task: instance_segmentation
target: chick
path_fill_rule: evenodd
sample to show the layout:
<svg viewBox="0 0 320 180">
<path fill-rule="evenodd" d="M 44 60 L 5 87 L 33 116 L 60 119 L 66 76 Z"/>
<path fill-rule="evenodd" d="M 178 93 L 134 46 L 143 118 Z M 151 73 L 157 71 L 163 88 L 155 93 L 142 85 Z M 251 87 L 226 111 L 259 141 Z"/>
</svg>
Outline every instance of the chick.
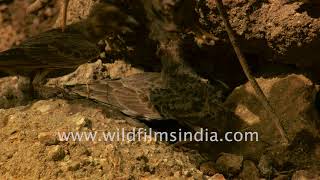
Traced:
<svg viewBox="0 0 320 180">
<path fill-rule="evenodd" d="M 66 26 L 64 33 L 59 29 L 53 29 L 28 39 L 19 45 L 0 53 L 0 70 L 8 73 L 11 75 L 16 75 L 29 76 L 34 87 L 40 85 L 45 77 L 51 70 L 64 69 L 74 69 L 80 65 L 96 58 L 99 53 L 99 47 L 96 45 L 98 41 L 108 35 L 130 30 L 129 26 L 134 22 L 133 18 L 120 11 L 117 7 L 106 3 L 97 3 L 91 10 L 88 18 L 77 23 Z"/>
</svg>

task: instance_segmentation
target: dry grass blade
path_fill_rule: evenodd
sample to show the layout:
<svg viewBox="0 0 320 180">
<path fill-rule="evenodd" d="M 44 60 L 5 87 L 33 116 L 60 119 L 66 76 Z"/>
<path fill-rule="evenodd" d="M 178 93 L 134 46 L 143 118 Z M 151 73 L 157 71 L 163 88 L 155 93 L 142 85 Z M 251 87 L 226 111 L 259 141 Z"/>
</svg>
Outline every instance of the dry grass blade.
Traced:
<svg viewBox="0 0 320 180">
<path fill-rule="evenodd" d="M 63 16 L 63 20 L 61 26 L 62 31 L 64 32 L 66 27 L 67 17 L 67 13 L 69 2 L 69 0 L 63 0 L 62 9 L 63 13 L 62 11 Z"/>
</svg>

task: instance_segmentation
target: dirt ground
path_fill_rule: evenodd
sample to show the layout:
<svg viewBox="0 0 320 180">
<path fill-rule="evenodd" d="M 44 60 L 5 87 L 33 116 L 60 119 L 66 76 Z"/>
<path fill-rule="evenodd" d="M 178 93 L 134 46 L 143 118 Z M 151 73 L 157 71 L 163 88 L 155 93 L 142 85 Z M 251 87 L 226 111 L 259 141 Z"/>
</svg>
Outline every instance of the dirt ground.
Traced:
<svg viewBox="0 0 320 180">
<path fill-rule="evenodd" d="M 14 45 L 18 45 L 21 41 L 29 37 L 49 29 L 55 22 L 57 15 L 59 11 L 59 7 L 58 3 L 54 0 L 49 2 L 51 3 L 45 8 L 41 10 L 34 14 L 26 15 L 26 8 L 33 2 L 29 0 L 26 1 L 22 0 L 16 0 L 14 1 L 8 1 L 9 3 L 5 1 L 0 2 L 0 13 L 1 11 L 0 20 L 1 26 L 0 31 L 1 35 L 0 46 L 0 52 L 7 49 Z"/>
<path fill-rule="evenodd" d="M 52 100 L 38 101 L 26 106 L 11 109 L 1 116 L 1 151 L 0 176 L 5 179 L 54 179 L 58 178 L 63 179 L 76 179 L 80 178 L 99 179 L 112 179 L 116 178 L 127 179 L 136 179 L 143 177 L 147 178 L 158 177 L 172 177 L 172 178 L 193 176 L 199 178 L 203 176 L 202 172 L 198 170 L 197 165 L 204 160 L 199 154 L 191 151 L 183 151 L 175 149 L 165 143 L 158 142 L 154 140 L 150 140 L 144 142 L 59 142 L 55 140 L 56 136 L 55 132 L 98 131 L 112 132 L 123 127 L 127 132 L 139 127 L 128 124 L 125 117 L 121 116 L 116 117 L 116 113 L 108 108 L 102 108 L 94 104 L 86 102 L 56 100 Z M 86 123 L 92 124 L 88 128 Z"/>
<path fill-rule="evenodd" d="M 233 53 L 224 30 L 215 10 L 214 0 L 199 0 L 196 7 L 201 26 L 214 37 L 215 45 L 205 44 L 199 36 L 195 37 L 195 44 L 186 44 L 185 52 L 189 53 L 185 60 L 203 77 L 209 79 L 219 78 L 234 90 L 227 99 L 224 105 L 234 111 L 241 121 L 238 128 L 242 131 L 251 130 L 260 132 L 262 141 L 258 143 L 216 144 L 174 144 L 157 140 L 148 135 L 143 135 L 149 140 L 143 141 L 102 141 L 103 132 L 113 132 L 123 129 L 126 133 L 138 128 L 159 128 L 157 123 L 145 124 L 131 117 L 126 116 L 116 108 L 90 100 L 85 97 L 80 99 L 55 97 L 43 100 L 32 100 L 27 92 L 29 85 L 27 79 L 14 77 L 5 77 L 0 79 L 0 179 L 209 179 L 213 180 L 234 179 L 254 180 L 259 179 L 320 179 L 319 96 L 317 82 L 320 80 L 317 75 L 320 64 L 314 51 L 319 45 L 318 39 L 320 25 L 316 7 L 309 9 L 300 2 L 289 4 L 272 0 L 266 1 L 224 1 L 228 8 L 232 26 L 235 28 L 240 40 L 240 44 L 249 60 L 249 64 L 257 76 L 276 77 L 268 79 L 259 78 L 259 82 L 277 111 L 284 120 L 285 129 L 289 132 L 289 137 L 292 142 L 288 148 L 277 147 L 279 136 L 269 120 L 268 115 L 248 84 Z M 43 8 L 33 14 L 26 14 L 26 9 L 34 0 L 0 0 L 0 52 L 9 48 L 32 36 L 58 26 L 61 21 L 60 1 L 52 0 Z M 50 79 L 48 85 L 86 83 L 90 80 L 109 78 L 115 79 L 124 78 L 144 71 L 118 60 L 112 64 L 104 64 L 99 61 L 92 64 L 81 66 L 75 73 L 56 79 Z M 88 15 L 88 9 L 95 1 L 71 1 L 69 14 L 71 23 Z M 60 132 L 98 132 L 98 141 L 64 141 L 58 138 Z M 145 58 L 137 63 L 142 66 L 148 58 L 155 58 L 155 51 L 145 56 L 136 55 L 136 59 Z M 159 62 L 155 62 L 149 69 L 157 69 Z M 165 125 L 166 130 L 174 128 L 170 125 Z"/>
</svg>

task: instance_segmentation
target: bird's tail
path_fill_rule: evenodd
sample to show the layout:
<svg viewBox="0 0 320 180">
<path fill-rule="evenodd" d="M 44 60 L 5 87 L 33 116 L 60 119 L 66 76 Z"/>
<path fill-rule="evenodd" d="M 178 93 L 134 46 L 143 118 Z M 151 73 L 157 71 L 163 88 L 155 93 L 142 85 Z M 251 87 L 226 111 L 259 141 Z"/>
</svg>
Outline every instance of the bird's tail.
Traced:
<svg viewBox="0 0 320 180">
<path fill-rule="evenodd" d="M 25 52 L 23 48 L 13 48 L 0 53 L 0 71 L 2 71 L 4 70 L 8 72 L 15 72 L 19 74 L 23 73 L 24 72 L 30 71 L 31 69 L 35 69 L 35 67 L 42 67 L 36 59 L 29 58 Z"/>
<path fill-rule="evenodd" d="M 13 66 L 17 66 L 19 65 L 15 63 L 17 62 L 16 60 L 20 58 L 23 58 L 23 52 L 22 52 L 18 49 L 11 49 L 1 52 L 0 53 L 0 68 L 2 67 Z"/>
<path fill-rule="evenodd" d="M 159 73 L 143 73 L 141 74 L 134 75 L 127 78 L 116 80 L 98 80 L 89 84 L 80 84 L 66 87 L 70 93 L 73 93 L 83 97 L 86 97 L 90 99 L 103 104 L 107 104 L 115 107 L 127 115 L 133 117 L 146 120 L 155 119 L 159 120 L 163 119 L 162 117 L 152 104 L 150 104 L 149 95 L 151 86 L 156 86 L 154 82 L 160 78 Z M 153 85 L 148 86 L 148 82 L 152 82 Z"/>
</svg>

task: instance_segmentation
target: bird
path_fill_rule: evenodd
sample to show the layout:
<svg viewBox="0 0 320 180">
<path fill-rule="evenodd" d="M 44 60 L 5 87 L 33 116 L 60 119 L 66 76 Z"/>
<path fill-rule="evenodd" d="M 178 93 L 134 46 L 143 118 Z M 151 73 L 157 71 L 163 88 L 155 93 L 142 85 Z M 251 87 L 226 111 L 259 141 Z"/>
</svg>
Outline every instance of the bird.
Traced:
<svg viewBox="0 0 320 180">
<path fill-rule="evenodd" d="M 230 124 L 235 124 L 235 117 L 233 113 L 223 106 L 227 90 L 221 83 L 217 82 L 207 83 L 187 75 L 178 75 L 174 78 L 170 78 L 166 87 L 163 87 L 162 83 L 161 73 L 157 72 L 143 72 L 120 79 L 105 79 L 93 81 L 88 86 L 84 84 L 77 84 L 70 86 L 65 86 L 67 93 L 90 99 L 98 103 L 115 107 L 128 116 L 145 121 L 166 120 L 175 120 L 181 125 L 196 131 L 200 128 L 206 128 L 212 131 L 223 132 L 230 129 Z"/>
<path fill-rule="evenodd" d="M 11 75 L 18 75 L 30 77 L 33 87 L 39 87 L 49 72 L 53 70 L 69 69 L 73 69 L 91 60 L 95 60 L 99 53 L 98 41 L 106 36 L 131 31 L 130 26 L 136 23 L 134 19 L 121 11 L 116 7 L 107 3 L 97 3 L 92 8 L 87 18 L 76 23 L 66 26 L 65 30 L 63 33 L 60 28 L 53 29 L 39 34 L 26 40 L 20 44 L 0 53 L 0 70 Z"/>
<path fill-rule="evenodd" d="M 230 90 L 224 83 L 213 79 L 209 82 L 208 80 L 204 79 L 185 61 L 183 51 L 183 40 L 179 32 L 183 22 L 178 23 L 179 19 L 171 16 L 172 13 L 158 12 L 156 7 L 162 7 L 163 3 L 156 1 L 145 1 L 144 3 L 150 31 L 149 38 L 157 42 L 158 48 L 157 54 L 161 60 L 162 66 L 161 72 L 146 72 L 119 79 L 106 79 L 93 81 L 88 84 L 77 84 L 70 86 L 64 86 L 68 94 L 77 95 L 84 98 L 88 98 L 99 103 L 110 105 L 115 107 L 128 116 L 146 121 L 160 120 L 173 120 L 186 127 L 196 131 L 200 128 L 206 128 L 211 131 L 224 132 L 234 128 L 239 122 L 234 113 L 223 105 L 225 99 Z M 163 7 L 164 10 L 175 12 L 177 9 L 168 2 L 168 6 Z M 159 18 L 159 14 L 165 16 Z"/>
</svg>

